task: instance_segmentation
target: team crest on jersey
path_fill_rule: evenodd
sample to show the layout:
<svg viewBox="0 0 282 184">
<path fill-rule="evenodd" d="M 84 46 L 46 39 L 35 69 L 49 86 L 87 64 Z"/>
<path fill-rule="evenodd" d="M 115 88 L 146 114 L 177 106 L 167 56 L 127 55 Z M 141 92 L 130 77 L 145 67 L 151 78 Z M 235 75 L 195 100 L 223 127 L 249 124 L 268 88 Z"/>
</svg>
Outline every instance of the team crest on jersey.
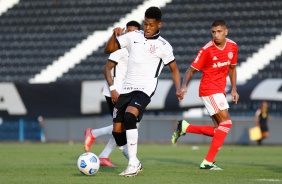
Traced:
<svg viewBox="0 0 282 184">
<path fill-rule="evenodd" d="M 151 54 L 155 54 L 158 47 L 156 46 L 151 44 L 151 46 L 149 50 L 149 51 Z"/>
<path fill-rule="evenodd" d="M 228 58 L 231 59 L 233 58 L 233 53 L 231 52 L 228 53 Z"/>
</svg>

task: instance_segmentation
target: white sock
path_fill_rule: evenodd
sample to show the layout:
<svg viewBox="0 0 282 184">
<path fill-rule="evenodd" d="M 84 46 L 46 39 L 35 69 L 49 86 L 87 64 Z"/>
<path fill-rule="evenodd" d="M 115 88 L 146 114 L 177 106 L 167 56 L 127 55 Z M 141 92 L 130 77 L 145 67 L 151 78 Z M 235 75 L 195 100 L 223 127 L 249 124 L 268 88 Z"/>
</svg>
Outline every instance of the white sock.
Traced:
<svg viewBox="0 0 282 184">
<path fill-rule="evenodd" d="M 113 127 L 113 125 L 109 125 L 109 126 L 97 129 L 92 129 L 92 135 L 96 138 L 103 135 L 112 135 Z"/>
<path fill-rule="evenodd" d="M 129 129 L 131 130 L 126 130 L 127 142 L 128 151 L 129 161 L 129 165 L 133 165 L 138 166 L 136 165 L 140 162 L 139 161 L 137 158 L 137 151 L 138 137 L 138 133 L 137 129 Z"/>
<path fill-rule="evenodd" d="M 99 158 L 108 158 L 111 153 L 116 147 L 116 143 L 114 137 L 112 136 L 109 140 L 106 146 L 103 150 L 99 156 Z"/>
<path fill-rule="evenodd" d="M 123 146 L 120 146 L 119 148 L 125 157 L 129 160 L 128 149 L 127 144 Z"/>
</svg>

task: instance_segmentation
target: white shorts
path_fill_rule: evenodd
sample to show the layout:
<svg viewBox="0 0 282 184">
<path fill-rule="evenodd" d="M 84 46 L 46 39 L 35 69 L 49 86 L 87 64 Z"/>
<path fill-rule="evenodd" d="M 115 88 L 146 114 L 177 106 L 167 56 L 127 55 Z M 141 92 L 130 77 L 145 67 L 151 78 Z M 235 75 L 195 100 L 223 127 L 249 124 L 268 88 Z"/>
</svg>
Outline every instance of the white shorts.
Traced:
<svg viewBox="0 0 282 184">
<path fill-rule="evenodd" d="M 210 116 L 214 116 L 213 115 L 218 113 L 220 109 L 221 110 L 224 110 L 229 108 L 229 105 L 225 96 L 223 93 L 218 93 L 208 96 L 204 96 L 200 97 L 202 100 Z"/>
</svg>

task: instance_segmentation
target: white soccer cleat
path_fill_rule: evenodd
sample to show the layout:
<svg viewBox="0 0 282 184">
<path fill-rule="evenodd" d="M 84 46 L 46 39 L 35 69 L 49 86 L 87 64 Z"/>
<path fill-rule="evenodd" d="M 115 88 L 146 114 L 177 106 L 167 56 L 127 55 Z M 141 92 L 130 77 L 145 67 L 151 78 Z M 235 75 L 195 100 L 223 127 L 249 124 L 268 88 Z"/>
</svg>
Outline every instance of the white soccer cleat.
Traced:
<svg viewBox="0 0 282 184">
<path fill-rule="evenodd" d="M 130 165 L 127 166 L 126 170 L 119 174 L 121 176 L 129 177 L 133 177 L 137 175 L 138 173 L 138 167 L 135 166 L 130 164 Z"/>
</svg>

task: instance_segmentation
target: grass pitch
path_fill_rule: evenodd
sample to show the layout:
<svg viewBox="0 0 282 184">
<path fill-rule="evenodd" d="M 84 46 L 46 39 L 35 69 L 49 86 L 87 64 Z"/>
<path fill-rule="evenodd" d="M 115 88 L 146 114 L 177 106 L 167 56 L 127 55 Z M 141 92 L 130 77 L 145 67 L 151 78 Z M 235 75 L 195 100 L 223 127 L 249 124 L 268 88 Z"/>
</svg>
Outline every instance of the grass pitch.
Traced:
<svg viewBox="0 0 282 184">
<path fill-rule="evenodd" d="M 224 145 L 221 149 L 216 158 L 216 162 L 218 166 L 223 168 L 223 171 L 215 171 L 203 170 L 197 169 L 207 152 L 209 145 L 185 145 L 183 144 L 175 146 L 162 144 L 139 144 L 138 149 L 138 157 L 142 162 L 144 169 L 137 177 L 131 178 L 127 178 L 117 175 L 126 168 L 127 160 L 123 157 L 117 148 L 110 156 L 111 159 L 117 167 L 115 168 L 103 167 L 93 176 L 84 176 L 77 170 L 76 163 L 79 155 L 83 153 L 83 147 L 82 143 L 70 145 L 66 143 L 47 143 L 43 144 L 37 143 L 0 143 L 0 183 L 3 184 L 21 184 L 25 183 L 32 184 L 58 184 L 74 184 L 105 183 L 123 183 L 146 184 L 187 183 L 196 184 L 200 183 L 207 184 L 225 184 L 234 183 L 238 184 L 245 183 L 282 183 L 282 146 L 248 146 Z M 99 155 L 105 144 L 94 144 L 91 149 L 95 154 Z"/>
</svg>

